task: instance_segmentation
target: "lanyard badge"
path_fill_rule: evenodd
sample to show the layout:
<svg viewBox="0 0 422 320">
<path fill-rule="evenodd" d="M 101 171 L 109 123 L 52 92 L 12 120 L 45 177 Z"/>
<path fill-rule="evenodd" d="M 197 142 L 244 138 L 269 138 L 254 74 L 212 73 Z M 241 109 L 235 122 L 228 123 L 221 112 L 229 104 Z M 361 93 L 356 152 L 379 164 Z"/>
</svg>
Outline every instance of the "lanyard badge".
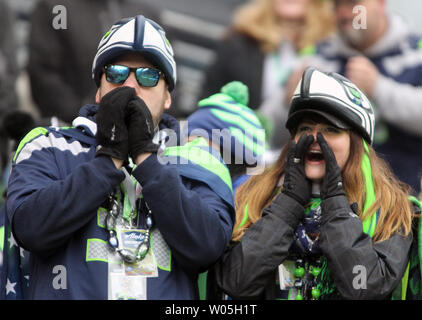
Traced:
<svg viewBox="0 0 422 320">
<path fill-rule="evenodd" d="M 126 178 L 122 186 L 124 193 L 120 192 L 120 202 L 116 194 L 110 198 L 110 204 L 105 223 L 108 234 L 109 256 L 109 275 L 108 279 L 109 283 L 109 299 L 113 300 L 120 299 L 146 300 L 146 277 L 158 277 L 158 270 L 154 255 L 150 249 L 151 232 L 154 224 L 151 210 L 140 194 L 137 194 L 136 189 L 137 183 L 135 183 L 125 169 Z M 140 226 L 140 220 L 142 220 L 144 225 Z M 143 219 L 139 219 L 141 215 Z"/>
</svg>

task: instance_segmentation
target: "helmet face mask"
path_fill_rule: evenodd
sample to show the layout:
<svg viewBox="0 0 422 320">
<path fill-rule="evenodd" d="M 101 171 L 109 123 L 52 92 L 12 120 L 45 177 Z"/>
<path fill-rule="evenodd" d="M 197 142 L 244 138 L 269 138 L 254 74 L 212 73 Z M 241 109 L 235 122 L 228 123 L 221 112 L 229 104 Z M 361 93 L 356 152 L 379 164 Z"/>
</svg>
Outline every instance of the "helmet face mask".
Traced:
<svg viewBox="0 0 422 320">
<path fill-rule="evenodd" d="M 373 139 L 375 118 L 371 103 L 361 90 L 346 78 L 336 73 L 326 73 L 312 67 L 308 67 L 305 71 L 299 84 L 292 98 L 286 127 L 292 133 L 305 113 L 310 114 L 314 113 L 324 117 L 336 126 L 335 120 L 339 124 L 338 127 L 350 128 L 363 137 L 367 142 L 372 143 Z"/>
<path fill-rule="evenodd" d="M 100 81 L 104 66 L 110 63 L 124 54 L 134 52 L 141 54 L 158 69 L 163 72 L 170 92 L 173 90 L 177 80 L 176 67 L 173 50 L 168 40 L 165 35 L 165 31 L 155 22 L 140 15 L 134 17 L 123 19 L 115 23 L 108 32 L 104 35 L 99 44 L 96 55 L 93 61 L 92 70 L 92 76 L 98 88 Z"/>
</svg>

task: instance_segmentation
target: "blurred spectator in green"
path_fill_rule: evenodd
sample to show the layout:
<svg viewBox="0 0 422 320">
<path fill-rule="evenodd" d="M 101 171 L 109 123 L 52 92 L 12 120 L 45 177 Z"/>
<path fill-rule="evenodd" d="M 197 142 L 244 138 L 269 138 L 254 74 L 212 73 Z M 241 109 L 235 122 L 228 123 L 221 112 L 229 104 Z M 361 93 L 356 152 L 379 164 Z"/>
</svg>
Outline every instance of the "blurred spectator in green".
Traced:
<svg viewBox="0 0 422 320">
<path fill-rule="evenodd" d="M 219 90 L 224 84 L 234 80 L 241 81 L 249 87 L 250 93 L 250 107 L 259 110 L 264 117 L 270 119 L 270 127 L 277 129 L 273 133 L 272 145 L 280 146 L 289 133 L 281 126 L 275 124 L 285 122 L 283 117 L 287 112 L 287 102 L 284 106 L 279 104 L 285 94 L 285 87 L 291 71 L 298 65 L 302 66 L 305 58 L 314 52 L 314 43 L 330 34 L 333 30 L 334 23 L 332 14 L 330 1 L 310 0 L 253 0 L 238 8 L 234 16 L 232 25 L 217 51 L 217 57 L 207 70 L 206 77 L 201 95 L 202 99 Z M 286 111 L 280 112 L 284 107 Z"/>
</svg>

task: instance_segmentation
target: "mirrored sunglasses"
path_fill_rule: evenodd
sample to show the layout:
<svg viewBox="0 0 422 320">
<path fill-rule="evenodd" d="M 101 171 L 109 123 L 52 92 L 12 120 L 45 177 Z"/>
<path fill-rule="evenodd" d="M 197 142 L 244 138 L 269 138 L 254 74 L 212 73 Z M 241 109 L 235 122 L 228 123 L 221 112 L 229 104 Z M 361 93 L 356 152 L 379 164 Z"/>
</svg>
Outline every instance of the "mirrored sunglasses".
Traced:
<svg viewBox="0 0 422 320">
<path fill-rule="evenodd" d="M 106 80 L 111 83 L 116 84 L 120 84 L 124 83 L 129 76 L 131 72 L 134 72 L 137 81 L 140 86 L 149 87 L 153 87 L 157 85 L 159 80 L 162 75 L 163 77 L 163 72 L 155 69 L 145 67 L 133 68 L 121 65 L 106 65 L 104 68 L 104 72 L 106 76 Z"/>
</svg>

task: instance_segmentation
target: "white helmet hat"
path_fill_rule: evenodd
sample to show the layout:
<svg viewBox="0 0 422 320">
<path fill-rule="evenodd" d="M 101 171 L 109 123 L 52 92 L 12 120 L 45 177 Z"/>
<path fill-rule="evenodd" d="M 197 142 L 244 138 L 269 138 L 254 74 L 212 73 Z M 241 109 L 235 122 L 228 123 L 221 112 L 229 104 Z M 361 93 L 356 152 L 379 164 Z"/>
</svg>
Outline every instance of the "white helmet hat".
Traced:
<svg viewBox="0 0 422 320">
<path fill-rule="evenodd" d="M 325 118 L 330 122 L 340 128 L 347 129 L 352 129 L 362 136 L 365 140 L 371 144 L 373 140 L 375 120 L 374 111 L 369 100 L 361 90 L 348 79 L 334 72 L 328 73 L 319 70 L 313 67 L 308 67 L 304 72 L 292 98 L 286 128 L 293 133 L 302 118 L 307 114 L 317 114 Z"/>
<path fill-rule="evenodd" d="M 99 44 L 92 66 L 92 76 L 98 88 L 100 81 L 104 66 L 124 53 L 135 52 L 139 52 L 160 70 L 164 73 L 166 81 L 169 87 L 169 91 L 173 90 L 177 79 L 176 72 L 176 65 L 173 50 L 166 36 L 163 28 L 155 22 L 141 15 L 123 19 L 115 23 L 108 32 L 104 35 Z"/>
</svg>

